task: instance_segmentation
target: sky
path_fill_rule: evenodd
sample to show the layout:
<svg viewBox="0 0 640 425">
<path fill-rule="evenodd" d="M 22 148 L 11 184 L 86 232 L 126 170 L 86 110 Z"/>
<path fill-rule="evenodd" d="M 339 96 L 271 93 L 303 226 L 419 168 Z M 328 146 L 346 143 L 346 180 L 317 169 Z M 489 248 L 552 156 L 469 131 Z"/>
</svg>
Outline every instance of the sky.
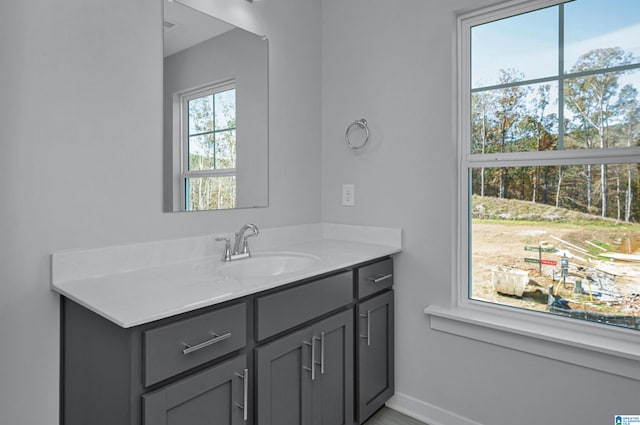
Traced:
<svg viewBox="0 0 640 425">
<path fill-rule="evenodd" d="M 500 69 L 515 68 L 523 72 L 526 79 L 542 78 L 557 75 L 558 69 L 559 6 L 554 6 L 518 16 L 477 26 L 472 29 L 472 81 L 474 87 L 497 84 L 497 76 Z M 580 55 L 596 48 L 611 47 L 620 47 L 632 53 L 640 59 L 640 0 L 575 0 L 564 5 L 565 20 L 564 25 L 565 36 L 564 69 L 569 70 L 576 62 Z M 640 89 L 640 70 L 622 78 L 620 84 L 631 83 Z"/>
</svg>

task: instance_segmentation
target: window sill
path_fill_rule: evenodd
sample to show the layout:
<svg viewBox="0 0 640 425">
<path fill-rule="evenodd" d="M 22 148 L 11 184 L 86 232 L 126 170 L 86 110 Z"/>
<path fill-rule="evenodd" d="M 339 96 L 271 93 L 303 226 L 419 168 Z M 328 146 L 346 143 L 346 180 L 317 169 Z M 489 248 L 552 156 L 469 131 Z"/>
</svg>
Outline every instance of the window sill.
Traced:
<svg viewBox="0 0 640 425">
<path fill-rule="evenodd" d="M 430 327 L 435 330 L 476 340 L 547 358 L 617 375 L 640 381 L 640 331 L 619 329 L 604 330 L 598 325 L 580 323 L 577 327 L 573 319 L 558 317 L 543 318 L 532 315 L 507 312 L 493 308 L 489 311 L 483 308 L 463 307 L 445 308 L 438 306 L 427 306 L 424 311 L 430 318 Z"/>
</svg>

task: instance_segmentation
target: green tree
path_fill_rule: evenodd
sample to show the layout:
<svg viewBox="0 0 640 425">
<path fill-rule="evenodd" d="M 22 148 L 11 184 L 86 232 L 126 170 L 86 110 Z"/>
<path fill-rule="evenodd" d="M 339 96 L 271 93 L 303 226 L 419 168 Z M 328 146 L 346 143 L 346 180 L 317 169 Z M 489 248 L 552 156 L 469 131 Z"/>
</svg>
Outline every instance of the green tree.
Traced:
<svg viewBox="0 0 640 425">
<path fill-rule="evenodd" d="M 523 118 L 526 106 L 526 98 L 530 90 L 528 87 L 512 84 L 523 80 L 524 74 L 518 70 L 512 69 L 501 69 L 498 81 L 500 85 L 507 86 L 497 90 L 494 105 L 493 113 L 496 125 L 495 132 L 500 154 L 501 153 L 513 151 L 512 145 L 519 137 L 516 131 L 519 123 Z M 507 168 L 501 168 L 499 174 L 500 181 L 499 194 L 500 198 L 505 198 L 506 194 L 507 179 Z"/>
<path fill-rule="evenodd" d="M 631 85 L 627 84 L 621 88 L 616 106 L 618 111 L 624 139 L 627 147 L 634 146 L 638 144 L 640 137 L 640 102 L 638 98 L 638 90 Z M 630 163 L 627 167 L 627 175 L 625 199 L 624 212 L 624 219 L 627 223 L 631 220 L 632 210 L 634 171 L 634 166 Z"/>
<path fill-rule="evenodd" d="M 479 153 L 483 154 L 487 153 L 488 146 L 491 142 L 491 133 L 492 123 L 490 122 L 492 113 L 491 109 L 492 105 L 492 97 L 490 92 L 481 92 L 479 93 L 473 93 L 471 98 L 472 104 L 472 149 L 472 153 Z M 481 167 L 479 174 L 479 196 L 485 197 L 485 168 Z"/>
<path fill-rule="evenodd" d="M 524 134 L 526 134 L 528 142 L 525 150 L 530 151 L 543 151 L 556 149 L 557 144 L 557 137 L 554 133 L 553 129 L 557 118 L 557 114 L 546 114 L 546 109 L 550 102 L 551 85 L 545 84 L 538 87 L 536 91 L 536 97 L 533 99 L 521 124 Z M 533 202 L 537 202 L 540 196 L 539 191 L 541 177 L 546 179 L 548 172 L 540 176 L 540 167 L 532 167 L 530 171 L 530 176 L 532 185 L 531 198 Z M 546 190 L 547 184 L 546 180 L 542 184 L 543 189 Z M 546 199 L 546 192 L 541 198 Z"/>
<path fill-rule="evenodd" d="M 586 132 L 590 128 L 596 131 L 600 148 L 608 148 L 606 133 L 613 111 L 612 102 L 617 92 L 619 77 L 628 71 L 617 71 L 588 74 L 566 80 L 564 89 L 566 105 L 577 117 Z M 618 66 L 629 65 L 633 60 L 633 55 L 618 47 L 611 47 L 592 50 L 580 56 L 575 65 L 570 69 L 570 73 L 581 73 L 596 70 L 601 70 Z M 601 168 L 601 216 L 606 218 L 608 209 L 607 200 L 608 188 L 607 165 L 603 164 Z M 586 149 L 592 147 L 587 145 Z"/>
</svg>

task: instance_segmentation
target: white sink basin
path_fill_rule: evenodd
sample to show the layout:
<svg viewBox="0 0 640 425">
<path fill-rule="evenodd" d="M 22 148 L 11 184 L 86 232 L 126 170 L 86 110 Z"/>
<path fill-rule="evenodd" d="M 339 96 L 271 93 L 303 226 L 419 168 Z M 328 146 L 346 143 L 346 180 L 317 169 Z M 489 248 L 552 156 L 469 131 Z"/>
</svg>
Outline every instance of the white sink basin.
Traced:
<svg viewBox="0 0 640 425">
<path fill-rule="evenodd" d="M 315 256 L 306 254 L 285 252 L 272 252 L 270 253 L 260 253 L 252 254 L 251 258 L 239 260 L 222 265 L 218 270 L 218 273 L 229 278 L 242 279 L 278 276 L 297 272 L 313 265 L 319 258 Z"/>
</svg>

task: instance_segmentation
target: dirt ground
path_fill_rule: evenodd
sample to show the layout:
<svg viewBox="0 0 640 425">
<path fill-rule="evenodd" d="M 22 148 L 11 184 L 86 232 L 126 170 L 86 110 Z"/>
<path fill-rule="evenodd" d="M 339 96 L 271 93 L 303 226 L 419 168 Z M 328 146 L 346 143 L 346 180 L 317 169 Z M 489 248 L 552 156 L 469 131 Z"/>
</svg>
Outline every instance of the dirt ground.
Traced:
<svg viewBox="0 0 640 425">
<path fill-rule="evenodd" d="M 473 220 L 473 251 L 472 255 L 473 273 L 473 298 L 532 310 L 547 311 L 549 287 L 553 285 L 558 295 L 570 301 L 571 308 L 618 315 L 640 315 L 640 262 L 611 261 L 597 256 L 603 251 L 586 242 L 607 244 L 615 248 L 615 252 L 640 254 L 640 230 L 631 234 L 614 228 L 590 229 L 561 224 L 505 222 Z M 508 296 L 496 293 L 493 286 L 491 270 L 497 266 L 505 266 L 527 271 L 530 279 L 522 297 Z M 573 282 L 590 276 L 595 271 L 606 272 L 619 296 L 614 298 L 589 297 L 589 288 L 585 288 L 586 294 L 575 294 Z M 558 261 L 556 266 L 542 265 L 542 276 L 538 264 L 525 262 L 525 258 L 539 258 L 538 252 L 525 251 L 525 246 L 561 249 L 569 257 L 569 274 L 566 278 L 567 283 L 562 286 L 560 255 L 556 253 L 542 252 L 542 259 Z"/>
</svg>

